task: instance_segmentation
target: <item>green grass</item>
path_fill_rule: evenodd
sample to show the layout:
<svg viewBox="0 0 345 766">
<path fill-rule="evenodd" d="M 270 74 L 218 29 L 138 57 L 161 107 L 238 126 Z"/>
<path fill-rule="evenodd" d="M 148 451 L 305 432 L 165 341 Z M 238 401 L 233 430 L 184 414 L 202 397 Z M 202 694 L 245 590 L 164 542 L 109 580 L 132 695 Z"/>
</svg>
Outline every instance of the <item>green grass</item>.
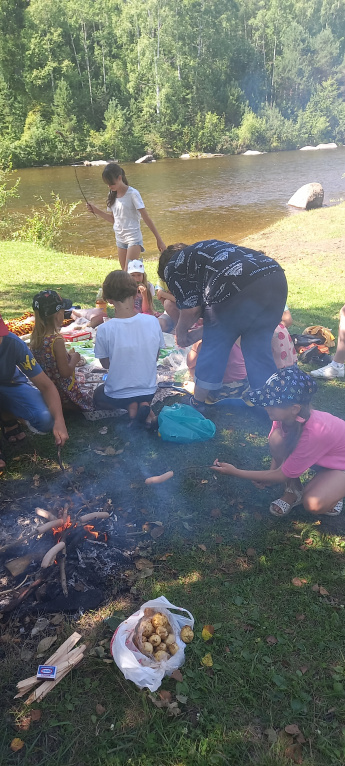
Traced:
<svg viewBox="0 0 345 766">
<path fill-rule="evenodd" d="M 91 647 L 112 635 L 102 619 L 113 613 L 129 615 L 145 600 L 163 594 L 174 603 L 188 608 L 195 617 L 196 640 L 187 647 L 182 682 L 165 679 L 162 688 L 187 698 L 177 718 L 169 717 L 166 710 L 155 708 L 146 690 L 140 691 L 113 666 L 91 655 L 39 704 L 43 717 L 26 731 L 19 727 L 28 712 L 20 701 L 14 703 L 15 683 L 35 671 L 36 661 L 21 660 L 22 647 L 34 649 L 38 641 L 30 637 L 31 624 L 13 616 L 8 626 L 2 621 L 2 635 L 8 633 L 19 642 L 0 642 L 3 659 L 0 687 L 4 722 L 1 732 L 0 764 L 30 766 L 233 766 L 289 766 L 291 753 L 282 733 L 273 744 L 265 732 L 272 729 L 278 734 L 289 724 L 297 723 L 307 742 L 301 746 L 301 756 L 306 766 L 334 766 L 345 762 L 344 722 L 345 710 L 344 614 L 345 594 L 345 540 L 343 519 L 313 518 L 298 509 L 281 521 L 268 515 L 269 502 L 278 496 L 279 489 L 257 490 L 251 484 L 226 477 L 214 477 L 206 467 L 217 456 L 247 468 L 266 465 L 268 421 L 251 410 L 222 406 L 210 410 L 218 431 L 212 441 L 178 448 L 144 432 L 140 438 L 110 420 L 106 436 L 99 435 L 100 423 L 88 423 L 81 417 L 68 418 L 69 441 L 63 452 L 67 473 L 61 478 L 51 437 L 29 437 L 19 452 L 6 447 L 9 468 L 3 478 L 2 497 L 14 500 L 3 504 L 3 520 L 24 516 L 20 498 L 25 497 L 30 512 L 38 505 L 68 498 L 80 505 L 80 492 L 88 497 L 100 491 L 113 501 L 114 509 L 122 523 L 136 524 L 145 555 L 154 563 L 154 576 L 136 581 L 134 564 L 128 567 L 133 576 L 113 579 L 113 597 L 105 607 L 82 617 L 63 621 L 59 641 L 77 628 Z M 290 288 L 289 303 L 297 329 L 319 322 L 337 330 L 337 314 L 344 301 L 342 253 L 333 237 L 342 237 L 343 206 L 315 213 L 293 216 L 257 238 L 258 245 L 285 263 Z M 33 293 L 41 287 L 60 287 L 63 295 L 91 305 L 103 277 L 116 262 L 54 253 L 27 245 L 0 243 L 5 317 L 26 311 Z M 314 405 L 343 417 L 343 382 L 320 383 Z M 174 479 L 155 488 L 145 486 L 143 477 L 173 468 Z M 153 519 L 164 524 L 164 535 L 155 543 L 142 525 Z M 121 455 L 104 457 L 93 452 L 101 445 L 123 448 Z M 218 625 L 212 643 L 205 643 L 200 635 L 204 624 Z M 18 754 L 11 753 L 10 741 L 18 735 L 26 744 Z M 214 667 L 208 670 L 200 661 L 210 651 Z M 330 594 L 322 596 L 311 588 L 317 582 Z M 154 262 L 148 264 L 149 278 L 156 283 Z M 294 577 L 302 579 L 301 588 L 291 584 Z M 104 713 L 96 713 L 96 704 L 102 704 Z M 317 226 L 322 233 L 322 249 L 318 235 Z M 277 642 L 266 642 L 271 635 Z"/>
</svg>

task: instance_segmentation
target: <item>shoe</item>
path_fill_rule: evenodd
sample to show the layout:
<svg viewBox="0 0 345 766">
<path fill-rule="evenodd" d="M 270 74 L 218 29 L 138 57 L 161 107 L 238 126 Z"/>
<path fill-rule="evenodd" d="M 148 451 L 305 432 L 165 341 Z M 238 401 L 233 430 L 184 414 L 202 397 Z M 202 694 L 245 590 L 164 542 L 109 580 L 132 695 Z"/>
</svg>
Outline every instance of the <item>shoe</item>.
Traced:
<svg viewBox="0 0 345 766">
<path fill-rule="evenodd" d="M 325 514 L 323 515 L 332 516 L 336 516 L 340 515 L 343 509 L 343 498 L 336 503 L 336 504 L 333 509 Z"/>
<path fill-rule="evenodd" d="M 327 365 L 318 369 L 311 371 L 310 374 L 313 378 L 327 379 L 344 378 L 344 364 L 341 364 L 332 362 Z"/>
<path fill-rule="evenodd" d="M 200 402 L 194 398 L 193 394 L 189 400 L 189 405 L 201 413 L 204 414 L 206 410 L 206 405 L 202 402 Z"/>
<path fill-rule="evenodd" d="M 302 492 L 286 487 L 284 494 L 288 493 L 293 495 L 295 499 L 290 504 L 286 501 L 280 498 L 272 502 L 269 508 L 270 513 L 275 516 L 284 517 L 289 514 L 292 509 L 297 505 L 301 504 L 302 496 Z M 281 513 L 278 512 L 275 507 L 277 507 L 280 509 Z"/>
<path fill-rule="evenodd" d="M 232 384 L 225 384 L 219 389 L 215 391 L 209 391 L 209 392 L 205 401 L 206 405 L 212 405 L 228 399 L 241 398 L 244 393 L 249 390 L 248 381 L 246 378 L 245 380 L 231 383 Z"/>
</svg>

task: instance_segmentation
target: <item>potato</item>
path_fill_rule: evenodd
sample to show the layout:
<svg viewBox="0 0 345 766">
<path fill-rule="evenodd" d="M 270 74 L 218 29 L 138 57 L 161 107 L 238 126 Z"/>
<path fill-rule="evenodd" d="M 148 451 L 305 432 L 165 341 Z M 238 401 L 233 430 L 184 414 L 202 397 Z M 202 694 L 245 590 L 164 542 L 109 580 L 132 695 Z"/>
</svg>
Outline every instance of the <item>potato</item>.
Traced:
<svg viewBox="0 0 345 766">
<path fill-rule="evenodd" d="M 157 626 L 161 626 L 166 627 L 168 623 L 168 618 L 164 615 L 160 613 L 155 613 L 157 614 L 154 614 L 151 620 L 152 624 L 156 630 Z"/>
<path fill-rule="evenodd" d="M 159 650 L 163 651 L 167 651 L 167 647 L 166 643 L 162 642 L 161 643 L 159 646 Z"/>
<path fill-rule="evenodd" d="M 152 654 L 153 652 L 153 645 L 149 642 L 145 641 L 147 642 L 143 642 L 143 651 L 147 653 Z"/>
<path fill-rule="evenodd" d="M 154 656 L 157 661 L 157 662 L 166 661 L 170 659 L 170 655 L 167 652 L 163 651 L 157 651 Z"/>
<path fill-rule="evenodd" d="M 160 626 L 159 625 L 156 629 L 156 633 L 160 636 L 162 640 L 165 640 L 167 638 L 168 634 L 166 627 Z"/>
<path fill-rule="evenodd" d="M 187 644 L 191 642 L 192 641 L 194 637 L 194 633 L 192 629 L 188 626 L 184 626 L 181 631 L 180 636 L 181 640 L 185 643 Z"/>
<path fill-rule="evenodd" d="M 168 645 L 168 649 L 171 655 L 175 655 L 179 649 L 179 647 L 177 643 L 175 642 Z"/>
<path fill-rule="evenodd" d="M 152 634 L 150 638 L 150 641 L 153 646 L 153 647 L 157 647 L 161 644 L 161 640 L 160 636 L 156 634 Z"/>
<path fill-rule="evenodd" d="M 166 637 L 165 642 L 167 645 L 168 646 L 173 643 L 175 642 L 175 635 L 172 633 L 171 633 Z"/>
<path fill-rule="evenodd" d="M 151 622 L 152 621 L 148 619 L 144 621 L 143 621 L 141 626 L 142 632 L 142 636 L 145 637 L 149 637 L 153 634 L 155 630 Z"/>
</svg>

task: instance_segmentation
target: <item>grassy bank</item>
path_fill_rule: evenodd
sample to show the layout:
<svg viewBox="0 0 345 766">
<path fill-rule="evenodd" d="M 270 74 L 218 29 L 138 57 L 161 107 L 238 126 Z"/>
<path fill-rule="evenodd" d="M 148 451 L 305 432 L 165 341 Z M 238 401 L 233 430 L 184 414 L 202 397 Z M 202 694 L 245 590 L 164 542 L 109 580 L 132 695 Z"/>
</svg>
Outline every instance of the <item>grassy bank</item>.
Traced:
<svg viewBox="0 0 345 766">
<path fill-rule="evenodd" d="M 114 510 L 123 523 L 134 525 L 146 547 L 141 549 L 153 565 L 153 575 L 140 580 L 132 563 L 126 576 L 113 579 L 113 598 L 107 606 L 81 617 L 65 618 L 59 628 L 58 643 L 77 628 L 92 648 L 112 635 L 102 619 L 115 611 L 120 618 L 134 611 L 143 601 L 162 594 L 192 612 L 196 620 L 196 639 L 187 649 L 182 681 L 164 680 L 162 688 L 180 697 L 180 713 L 176 718 L 154 705 L 148 694 L 125 680 L 115 666 L 91 655 L 37 706 L 43 712 L 39 721 L 30 722 L 24 704 L 13 702 L 15 683 L 35 671 L 37 639 L 29 635 L 36 617 L 26 622 L 13 616 L 9 624 L 2 623 L 0 642 L 3 664 L 0 686 L 5 724 L 1 733 L 0 764 L 31 766 L 228 766 L 287 766 L 293 762 L 316 766 L 345 763 L 343 724 L 345 712 L 344 616 L 345 528 L 344 519 L 312 518 L 298 508 L 284 520 L 273 519 L 268 513 L 269 502 L 279 495 L 277 488 L 259 491 L 250 484 L 225 477 L 214 478 L 206 467 L 217 457 L 245 467 L 266 466 L 268 421 L 253 410 L 222 406 L 210 410 L 218 431 L 212 441 L 178 448 L 145 433 L 140 438 L 110 420 L 107 435 L 99 434 L 101 423 L 88 423 L 81 417 L 67 418 L 70 440 L 64 451 L 66 477 L 60 478 L 50 437 L 29 437 L 20 451 L 8 450 L 8 470 L 2 481 L 2 513 L 5 526 L 11 518 L 34 518 L 34 507 L 78 496 L 101 492 L 113 502 Z M 289 304 L 297 329 L 318 322 L 337 329 L 337 314 L 344 301 L 343 232 L 344 206 L 289 217 L 249 242 L 285 264 L 290 289 Z M 53 287 L 82 304 L 93 303 L 96 289 L 115 262 L 49 252 L 29 245 L 0 243 L 2 307 L 5 318 L 20 314 L 29 307 L 33 292 L 43 287 Z M 343 417 L 343 382 L 320 383 L 315 405 Z M 144 485 L 143 477 L 170 469 L 174 470 L 174 479 L 154 490 Z M 155 543 L 146 524 L 153 520 L 163 523 L 164 533 Z M 206 644 L 200 634 L 204 624 L 216 625 L 214 641 Z M 93 451 L 110 445 L 124 452 L 104 457 Z M 11 752 L 10 743 L 17 736 L 25 743 L 18 753 Z M 285 733 L 284 728 L 295 723 L 302 735 Z M 156 283 L 155 263 L 148 263 L 149 278 Z M 201 660 L 210 652 L 214 666 L 204 666 Z M 328 596 L 312 589 L 314 584 L 324 586 Z M 30 661 L 24 659 L 23 649 L 33 652 Z M 47 636 L 57 631 L 53 626 L 46 628 Z"/>
</svg>

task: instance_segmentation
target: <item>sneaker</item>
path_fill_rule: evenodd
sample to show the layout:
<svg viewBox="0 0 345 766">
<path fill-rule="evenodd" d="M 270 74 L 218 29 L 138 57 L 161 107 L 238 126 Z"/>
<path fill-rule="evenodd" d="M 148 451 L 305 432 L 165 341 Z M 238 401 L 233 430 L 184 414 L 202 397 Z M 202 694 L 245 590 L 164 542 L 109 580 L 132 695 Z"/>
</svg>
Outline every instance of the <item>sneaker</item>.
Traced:
<svg viewBox="0 0 345 766">
<path fill-rule="evenodd" d="M 310 376 L 317 378 L 331 379 L 338 378 L 344 378 L 344 364 L 337 363 L 332 361 L 332 362 L 325 366 L 310 372 Z"/>
<path fill-rule="evenodd" d="M 332 510 L 326 513 L 325 515 L 330 516 L 336 516 L 340 515 L 343 509 L 343 499 L 339 500 Z"/>
<path fill-rule="evenodd" d="M 204 414 L 206 410 L 206 405 L 202 402 L 199 401 L 195 399 L 193 395 L 192 395 L 189 400 L 189 405 L 200 412 L 200 413 Z"/>
</svg>

